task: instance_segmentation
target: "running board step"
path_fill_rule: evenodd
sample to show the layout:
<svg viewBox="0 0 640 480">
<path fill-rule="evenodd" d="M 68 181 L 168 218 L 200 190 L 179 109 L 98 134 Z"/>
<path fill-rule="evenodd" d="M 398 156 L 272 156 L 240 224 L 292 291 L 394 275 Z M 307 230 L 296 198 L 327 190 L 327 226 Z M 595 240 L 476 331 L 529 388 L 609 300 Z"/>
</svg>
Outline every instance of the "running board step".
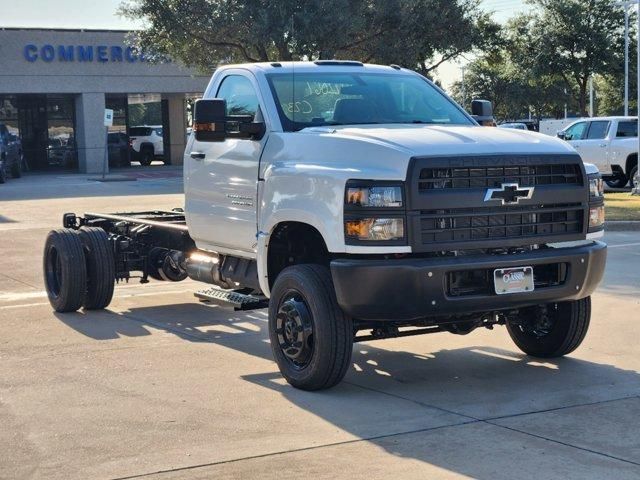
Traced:
<svg viewBox="0 0 640 480">
<path fill-rule="evenodd" d="M 223 306 L 232 307 L 236 310 L 251 310 L 264 308 L 268 306 L 268 299 L 264 297 L 242 293 L 240 291 L 228 290 L 224 290 L 214 287 L 210 287 L 196 292 L 194 295 L 202 301 L 209 302 Z"/>
</svg>

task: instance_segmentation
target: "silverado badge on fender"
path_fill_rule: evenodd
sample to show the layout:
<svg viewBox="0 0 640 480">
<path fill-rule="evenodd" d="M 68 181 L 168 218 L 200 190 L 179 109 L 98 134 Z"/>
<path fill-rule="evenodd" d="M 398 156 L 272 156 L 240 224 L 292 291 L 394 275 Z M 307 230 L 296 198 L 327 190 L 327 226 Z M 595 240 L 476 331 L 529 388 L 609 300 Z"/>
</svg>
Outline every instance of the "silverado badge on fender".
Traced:
<svg viewBox="0 0 640 480">
<path fill-rule="evenodd" d="M 529 199 L 533 197 L 534 187 L 520 187 L 518 183 L 502 183 L 500 188 L 491 188 L 487 190 L 484 200 L 486 202 L 494 200 L 501 201 L 502 205 L 518 204 L 521 199 Z"/>
</svg>

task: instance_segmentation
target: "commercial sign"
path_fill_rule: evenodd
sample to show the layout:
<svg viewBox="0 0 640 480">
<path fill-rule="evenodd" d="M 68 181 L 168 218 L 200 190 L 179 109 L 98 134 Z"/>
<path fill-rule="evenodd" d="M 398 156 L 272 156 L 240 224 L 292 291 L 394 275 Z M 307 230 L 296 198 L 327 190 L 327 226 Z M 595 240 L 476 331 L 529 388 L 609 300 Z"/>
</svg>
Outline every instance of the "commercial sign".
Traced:
<svg viewBox="0 0 640 480">
<path fill-rule="evenodd" d="M 56 45 L 46 44 L 42 45 L 28 44 L 23 47 L 23 55 L 26 61 L 31 62 L 43 61 L 49 63 L 54 61 L 65 62 L 98 62 L 102 63 L 113 62 L 125 62 L 132 63 L 145 61 L 144 54 L 133 47 L 116 45 Z"/>
</svg>

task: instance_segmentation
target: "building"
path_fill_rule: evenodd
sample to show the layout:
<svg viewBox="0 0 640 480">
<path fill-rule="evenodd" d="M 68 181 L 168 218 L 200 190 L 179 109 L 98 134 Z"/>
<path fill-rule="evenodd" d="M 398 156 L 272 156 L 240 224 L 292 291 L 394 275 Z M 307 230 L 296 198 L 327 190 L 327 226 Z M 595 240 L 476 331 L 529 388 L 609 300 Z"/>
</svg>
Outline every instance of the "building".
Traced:
<svg viewBox="0 0 640 480">
<path fill-rule="evenodd" d="M 21 138 L 27 164 L 30 170 L 65 168 L 87 173 L 102 172 L 106 156 L 129 155 L 127 138 L 130 128 L 140 124 L 161 125 L 165 163 L 181 164 L 186 138 L 186 103 L 204 92 L 209 78 L 172 62 L 152 63 L 141 53 L 127 45 L 125 31 L 40 29 L 6 28 L 0 30 L 0 121 Z M 114 124 L 106 135 L 104 121 L 105 108 L 114 110 Z"/>
</svg>

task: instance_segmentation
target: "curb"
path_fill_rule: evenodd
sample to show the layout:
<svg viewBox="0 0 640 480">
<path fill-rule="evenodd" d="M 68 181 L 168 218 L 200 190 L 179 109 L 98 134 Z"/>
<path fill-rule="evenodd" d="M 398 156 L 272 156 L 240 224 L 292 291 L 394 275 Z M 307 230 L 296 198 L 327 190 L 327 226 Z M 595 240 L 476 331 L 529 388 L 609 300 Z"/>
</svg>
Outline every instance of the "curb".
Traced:
<svg viewBox="0 0 640 480">
<path fill-rule="evenodd" d="M 132 181 L 136 181 L 138 178 L 128 176 L 120 175 L 111 175 L 103 177 L 91 177 L 87 178 L 88 181 L 107 182 L 117 182 Z"/>
<path fill-rule="evenodd" d="M 640 231 L 640 221 L 605 221 L 605 231 Z"/>
</svg>

